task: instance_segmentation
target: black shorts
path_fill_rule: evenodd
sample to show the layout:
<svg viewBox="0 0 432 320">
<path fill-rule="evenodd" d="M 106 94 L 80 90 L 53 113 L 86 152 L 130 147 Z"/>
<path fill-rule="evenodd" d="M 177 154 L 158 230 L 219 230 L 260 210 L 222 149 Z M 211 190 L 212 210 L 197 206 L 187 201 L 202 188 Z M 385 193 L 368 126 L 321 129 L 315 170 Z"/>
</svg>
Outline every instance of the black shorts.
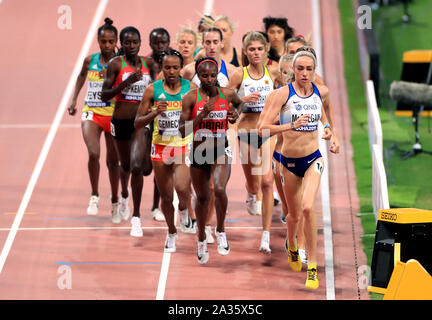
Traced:
<svg viewBox="0 0 432 320">
<path fill-rule="evenodd" d="M 134 122 L 135 118 L 129 119 L 119 119 L 112 117 L 111 120 L 111 133 L 113 137 L 117 140 L 130 140 L 133 133 L 135 129 L 134 124 Z"/>
<path fill-rule="evenodd" d="M 202 144 L 195 149 L 191 147 L 191 150 L 189 158 L 190 162 L 190 166 L 204 170 L 210 171 L 213 164 L 222 164 L 226 161 L 231 164 L 232 156 L 231 149 L 229 145 L 228 140 L 224 138 L 225 141 L 217 143 L 216 147 L 210 149 L 204 148 L 202 149 L 199 147 L 204 145 Z M 225 154 L 229 158 L 225 159 Z M 223 158 L 220 157 L 224 156 Z"/>
<path fill-rule="evenodd" d="M 257 149 L 258 149 L 264 144 L 266 140 L 270 138 L 270 136 L 266 136 L 262 137 L 257 134 L 259 133 L 253 132 L 239 132 L 237 136 L 240 141 L 247 143 L 251 146 Z"/>
</svg>

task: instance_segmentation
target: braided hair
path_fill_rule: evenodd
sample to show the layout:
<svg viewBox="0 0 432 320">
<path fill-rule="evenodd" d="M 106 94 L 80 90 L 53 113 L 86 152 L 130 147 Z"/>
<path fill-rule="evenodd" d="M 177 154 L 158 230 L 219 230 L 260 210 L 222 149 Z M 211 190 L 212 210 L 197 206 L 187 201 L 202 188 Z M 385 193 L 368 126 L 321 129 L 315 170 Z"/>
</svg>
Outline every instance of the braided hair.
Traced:
<svg viewBox="0 0 432 320">
<path fill-rule="evenodd" d="M 179 51 L 172 49 L 168 49 L 163 51 L 160 57 L 159 64 L 162 65 L 163 59 L 167 56 L 176 56 L 179 58 L 180 62 L 181 69 L 182 67 L 183 69 L 184 62 L 183 58 Z"/>
</svg>

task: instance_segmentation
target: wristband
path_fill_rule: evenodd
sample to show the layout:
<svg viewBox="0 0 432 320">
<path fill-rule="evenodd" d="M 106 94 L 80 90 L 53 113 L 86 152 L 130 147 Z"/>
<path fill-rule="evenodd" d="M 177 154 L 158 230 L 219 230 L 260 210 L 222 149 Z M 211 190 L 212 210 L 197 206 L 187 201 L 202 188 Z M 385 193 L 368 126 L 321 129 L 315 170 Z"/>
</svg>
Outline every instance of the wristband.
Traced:
<svg viewBox="0 0 432 320">
<path fill-rule="evenodd" d="M 294 122 L 291 122 L 291 129 L 294 130 L 295 129 L 294 124 Z"/>
<path fill-rule="evenodd" d="M 324 125 L 324 129 L 329 128 L 331 131 L 331 127 L 329 123 L 327 123 Z"/>
</svg>

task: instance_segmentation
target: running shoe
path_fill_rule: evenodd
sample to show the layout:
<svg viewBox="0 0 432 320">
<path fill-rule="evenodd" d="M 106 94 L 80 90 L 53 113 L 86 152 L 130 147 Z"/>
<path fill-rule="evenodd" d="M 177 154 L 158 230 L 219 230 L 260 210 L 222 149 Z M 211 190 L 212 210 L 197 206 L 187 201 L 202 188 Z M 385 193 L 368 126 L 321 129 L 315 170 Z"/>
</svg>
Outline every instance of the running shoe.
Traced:
<svg viewBox="0 0 432 320">
<path fill-rule="evenodd" d="M 280 196 L 279 196 L 278 192 L 274 190 L 273 192 L 274 202 L 274 206 L 276 206 L 280 204 L 281 202 Z"/>
<path fill-rule="evenodd" d="M 308 263 L 306 252 L 306 250 L 304 249 L 299 249 L 299 255 L 301 259 L 302 263 L 307 265 Z"/>
<path fill-rule="evenodd" d="M 316 264 L 312 264 L 308 265 L 307 273 L 307 277 L 306 281 L 305 286 L 307 289 L 314 290 L 318 288 L 319 287 L 319 283 L 317 275 L 317 268 Z"/>
<path fill-rule="evenodd" d="M 269 254 L 271 253 L 270 244 L 270 235 L 269 231 L 263 231 L 262 235 L 261 242 L 259 249 L 260 252 L 263 252 Z"/>
<path fill-rule="evenodd" d="M 128 190 L 128 194 L 127 198 L 122 198 L 124 197 L 120 195 L 119 210 L 120 215 L 123 220 L 127 220 L 129 218 L 130 212 L 129 206 L 130 190 Z"/>
<path fill-rule="evenodd" d="M 215 233 L 217 240 L 218 247 L 217 249 L 219 254 L 222 255 L 228 255 L 230 251 L 230 247 L 227 239 L 226 232 L 218 232 L 215 227 Z"/>
<path fill-rule="evenodd" d="M 111 203 L 111 207 L 112 223 L 117 224 L 119 224 L 120 223 L 122 218 L 121 217 L 119 210 L 119 204 L 118 202 L 116 203 Z"/>
<path fill-rule="evenodd" d="M 180 219 L 180 228 L 183 233 L 192 233 L 193 224 L 188 212 L 188 209 L 186 209 L 182 211 L 179 211 Z"/>
<path fill-rule="evenodd" d="M 261 209 L 262 201 L 257 201 L 254 199 L 250 199 L 246 201 L 246 206 L 247 210 L 250 215 L 261 215 Z"/>
<path fill-rule="evenodd" d="M 198 262 L 201 264 L 205 264 L 208 262 L 209 258 L 209 253 L 207 247 L 207 242 L 206 240 L 202 241 L 202 242 L 198 240 L 197 243 L 198 244 L 197 249 L 197 254 Z"/>
<path fill-rule="evenodd" d="M 92 195 L 90 199 L 88 208 L 87 209 L 87 214 L 90 215 L 97 215 L 98 211 L 99 196 Z"/>
<path fill-rule="evenodd" d="M 164 248 L 164 252 L 168 253 L 172 253 L 176 252 L 176 247 L 177 233 L 173 234 L 169 234 L 169 232 L 166 237 L 165 247 Z"/>
<path fill-rule="evenodd" d="M 286 224 L 286 217 L 283 211 L 283 209 L 280 216 L 281 223 L 282 222 L 284 224 Z"/>
<path fill-rule="evenodd" d="M 205 226 L 205 230 L 207 242 L 207 244 L 212 244 L 214 243 L 214 239 L 212 235 L 212 232 L 211 227 L 212 226 L 209 225 Z"/>
<path fill-rule="evenodd" d="M 130 235 L 134 237 L 142 237 L 143 235 L 143 233 L 141 225 L 141 221 L 139 217 L 132 217 L 131 220 L 131 228 Z"/>
<path fill-rule="evenodd" d="M 287 246 L 288 248 L 288 261 L 291 267 L 294 272 L 300 272 L 302 268 L 302 264 L 301 259 L 299 255 L 298 248 L 296 248 L 293 250 Z"/>
<path fill-rule="evenodd" d="M 161 210 L 158 208 L 156 208 L 152 210 L 152 216 L 154 220 L 159 221 L 165 221 L 165 217 Z"/>
</svg>

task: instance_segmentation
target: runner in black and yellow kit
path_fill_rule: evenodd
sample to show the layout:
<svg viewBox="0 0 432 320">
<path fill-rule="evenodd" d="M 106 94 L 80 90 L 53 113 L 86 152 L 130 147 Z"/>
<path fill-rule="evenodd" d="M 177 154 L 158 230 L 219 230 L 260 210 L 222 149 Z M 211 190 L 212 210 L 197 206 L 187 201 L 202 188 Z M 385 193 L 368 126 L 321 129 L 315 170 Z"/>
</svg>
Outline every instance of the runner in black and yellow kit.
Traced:
<svg viewBox="0 0 432 320">
<path fill-rule="evenodd" d="M 102 88 L 102 100 L 107 101 L 115 96 L 115 107 L 111 122 L 111 133 L 114 137 L 121 164 L 121 174 L 128 178 L 132 173 L 131 183 L 133 203 L 134 207 L 131 222 L 132 226 L 131 233 L 132 236 L 142 236 L 142 232 L 140 216 L 140 208 L 141 196 L 143 185 L 143 163 L 146 150 L 145 136 L 147 128 L 142 128 L 135 131 L 134 124 L 135 116 L 145 90 L 155 76 L 153 60 L 147 57 L 143 57 L 138 55 L 141 43 L 141 39 L 139 31 L 133 27 L 125 27 L 120 34 L 120 41 L 124 54 L 111 60 L 108 66 L 107 75 Z"/>
<path fill-rule="evenodd" d="M 118 196 L 119 174 L 119 163 L 113 139 L 110 133 L 110 126 L 111 118 L 114 108 L 114 100 L 103 102 L 101 98 L 102 85 L 106 74 L 107 63 L 115 56 L 115 51 L 118 35 L 117 29 L 112 25 L 113 21 L 106 17 L 105 22 L 98 30 L 98 41 L 101 52 L 93 54 L 85 58 L 81 71 L 77 79 L 73 96 L 72 101 L 68 109 L 69 115 L 76 115 L 76 105 L 78 96 L 87 78 L 88 82 L 88 87 L 84 107 L 82 111 L 82 120 L 81 124 L 83 137 L 87 147 L 89 156 L 88 163 L 88 169 L 92 191 L 89 205 L 87 211 L 88 215 L 96 215 L 98 212 L 99 194 L 98 190 L 100 166 L 99 162 L 100 154 L 100 137 L 103 130 L 104 133 L 107 151 L 106 154 L 106 162 L 108 169 L 111 188 L 111 203 L 112 223 L 120 223 L 119 215 L 128 218 L 129 212 L 127 201 L 127 180 L 122 180 L 122 196 L 119 203 Z"/>
<path fill-rule="evenodd" d="M 153 128 L 151 151 L 151 158 L 156 182 L 161 195 L 161 206 L 168 228 L 168 233 L 165 245 L 165 252 L 176 252 L 177 230 L 174 223 L 175 209 L 173 205 L 174 188 L 178 196 L 179 202 L 178 206 L 180 217 L 180 223 L 183 233 L 193 226 L 188 213 L 188 203 L 190 183 L 189 167 L 186 163 L 186 157 L 188 152 L 190 136 L 185 138 L 181 138 L 178 129 L 180 115 L 182 111 L 182 101 L 185 94 L 190 90 L 191 84 L 189 80 L 184 79 L 179 76 L 183 63 L 183 58 L 179 52 L 171 49 L 163 52 L 161 56 L 161 65 L 164 78 L 155 82 L 148 87 L 145 92 L 135 120 L 135 128 L 141 128 L 153 122 Z"/>
</svg>

